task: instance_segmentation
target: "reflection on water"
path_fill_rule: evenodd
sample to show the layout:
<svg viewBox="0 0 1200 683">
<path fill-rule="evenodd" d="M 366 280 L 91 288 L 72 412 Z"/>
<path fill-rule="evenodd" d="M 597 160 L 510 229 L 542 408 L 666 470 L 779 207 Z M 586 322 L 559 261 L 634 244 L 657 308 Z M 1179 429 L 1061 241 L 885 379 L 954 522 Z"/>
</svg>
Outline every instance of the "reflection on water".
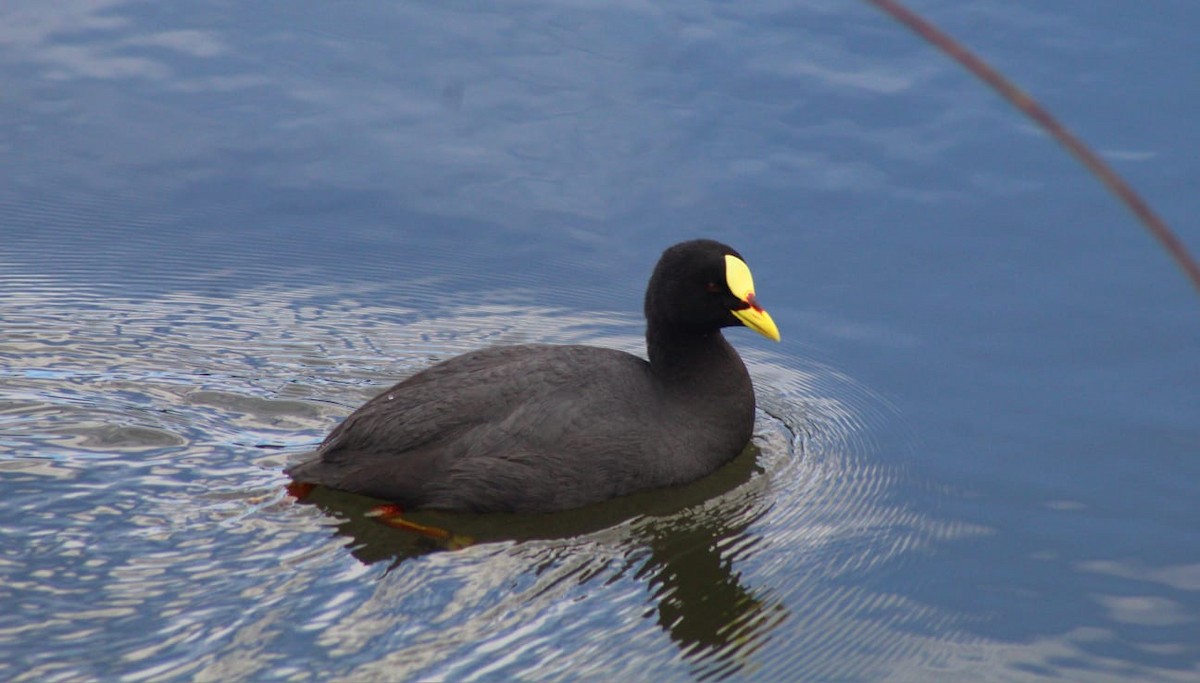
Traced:
<svg viewBox="0 0 1200 683">
<path fill-rule="evenodd" d="M 838 398 L 820 386 L 831 379 L 772 363 L 771 356 L 747 353 L 764 399 L 753 446 L 717 473 L 683 488 L 645 493 L 567 513 L 542 516 L 417 513 L 413 520 L 449 528 L 476 541 L 466 549 L 432 554 L 413 537 L 364 517 L 369 499 L 324 490 L 305 506 L 283 494 L 285 460 L 312 447 L 335 422 L 382 386 L 435 360 L 483 344 L 534 340 L 595 343 L 638 350 L 640 322 L 631 316 L 592 314 L 529 317 L 521 307 L 467 305 L 445 298 L 419 316 L 359 303 L 389 296 L 382 291 L 250 291 L 230 301 L 180 293 L 152 301 L 98 300 L 75 291 L 47 289 L 4 300 L 2 431 L 8 447 L 0 462 L 5 488 L 5 533 L 25 535 L 27 544 L 5 546 L 1 568 L 18 607 L 0 621 L 0 643 L 47 642 L 1 672 L 10 679 L 32 681 L 54 676 L 250 676 L 266 670 L 308 676 L 459 678 L 472 671 L 525 679 L 554 679 L 570 669 L 640 677 L 654 668 L 717 679 L 764 664 L 756 659 L 773 634 L 813 607 L 795 600 L 797 588 L 848 609 L 869 597 L 861 590 L 826 595 L 826 580 L 805 581 L 807 572 L 834 577 L 879 563 L 915 543 L 924 522 L 882 503 L 891 473 L 855 465 L 862 416 L 843 399 L 860 400 L 853 388 Z M 586 645 L 597 631 L 630 641 L 625 649 Z M 812 663 L 837 652 L 828 645 L 803 655 Z M 97 650 L 119 632 L 122 645 Z"/>
<path fill-rule="evenodd" d="M 762 485 L 751 478 L 763 473 L 757 464 L 760 448 L 751 446 L 721 470 L 693 484 L 665 490 L 644 492 L 582 508 L 549 515 L 496 514 L 478 515 L 429 511 L 406 514 L 408 520 L 449 530 L 456 539 L 469 539 L 470 544 L 568 540 L 577 543 L 589 537 L 607 537 L 628 563 L 639 565 L 631 575 L 649 583 L 660 626 L 677 643 L 687 659 L 714 665 L 697 670 L 703 676 L 723 676 L 737 671 L 762 638 L 788 613 L 778 600 L 766 601 L 742 583 L 733 565 L 760 541 L 748 528 L 763 512 Z M 387 527 L 365 514 L 379 501 L 318 487 L 306 500 L 339 520 L 336 533 L 347 539 L 347 547 L 356 558 L 367 564 L 383 561 L 393 570 L 407 559 L 446 548 L 446 544 Z M 565 559 L 553 553 L 531 569 L 538 574 L 548 574 Z M 773 418 L 761 414 L 758 433 L 782 426 Z M 597 571 L 575 573 L 570 579 L 582 585 L 596 578 Z M 785 440 L 769 446 L 789 448 Z"/>
<path fill-rule="evenodd" d="M 649 579 L 658 615 L 657 622 L 681 648 L 685 657 L 699 661 L 701 678 L 719 678 L 739 671 L 771 632 L 790 612 L 781 599 L 769 587 L 746 585 L 736 569 L 738 563 L 763 539 L 749 529 L 756 518 L 745 508 L 725 519 L 703 511 L 696 515 L 683 515 L 647 526 L 643 537 L 650 549 L 650 556 L 638 576 Z"/>
<path fill-rule="evenodd" d="M 980 615 L 953 609 L 940 556 L 948 542 L 986 544 L 991 530 L 915 511 L 897 492 L 912 484 L 887 456 L 910 437 L 883 431 L 896 422 L 885 403 L 830 368 L 783 361 L 740 340 L 762 404 L 752 449 L 702 481 L 557 515 L 477 517 L 428 512 L 413 517 L 476 539 L 462 550 L 430 553 L 410 536 L 363 517 L 370 500 L 329 491 L 302 505 L 283 494 L 285 461 L 312 448 L 330 427 L 382 387 L 441 358 L 485 344 L 537 341 L 594 343 L 638 351 L 640 323 L 634 316 L 545 310 L 428 296 L 422 311 L 364 303 L 400 299 L 399 288 L 251 290 L 227 298 L 181 293 L 144 300 L 94 295 L 64 286 L 42 286 L 0 298 L 5 335 L 0 342 L 0 534 L 0 574 L 13 606 L 0 615 L 0 676 L 10 680 L 283 677 L 299 680 L 555 679 L 589 674 L 620 679 L 676 678 L 873 679 L 910 671 L 925 680 L 952 680 L 981 655 L 996 669 L 1060 671 L 1083 659 L 1106 668 L 1099 680 L 1119 680 L 1130 659 L 1110 651 L 1115 634 L 1150 628 L 1190 629 L 1187 610 L 1171 597 L 1121 585 L 1105 586 L 1091 597 L 1104 628 L 1072 628 L 1014 650 L 1002 634 L 988 638 Z M 1147 567 L 1099 560 L 1068 568 L 1064 582 L 1102 576 L 1129 583 L 1140 573 L 1173 591 L 1193 591 L 1191 566 Z M 1146 638 L 1163 667 L 1186 666 L 1188 646 Z M 422 283 L 403 283 L 403 296 L 422 296 Z"/>
</svg>

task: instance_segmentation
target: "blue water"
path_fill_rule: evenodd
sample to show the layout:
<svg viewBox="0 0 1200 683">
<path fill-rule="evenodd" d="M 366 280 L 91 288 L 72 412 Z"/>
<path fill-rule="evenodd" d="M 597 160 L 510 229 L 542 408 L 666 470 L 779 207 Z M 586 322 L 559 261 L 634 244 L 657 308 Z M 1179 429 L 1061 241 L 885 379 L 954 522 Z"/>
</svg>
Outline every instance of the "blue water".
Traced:
<svg viewBox="0 0 1200 683">
<path fill-rule="evenodd" d="M 643 2 L 158 4 L 80 0 L 0 5 L 0 680 L 615 680 L 1192 681 L 1200 678 L 1200 297 L 1127 211 L 1046 136 L 938 53 L 862 2 Z M 362 516 L 368 503 L 341 495 L 303 506 L 284 495 L 282 468 L 378 389 L 442 357 L 496 343 L 550 340 L 640 349 L 640 294 L 662 248 L 694 235 L 721 238 L 745 254 L 784 343 L 730 330 L 754 375 L 762 409 L 752 452 L 696 485 L 550 518 L 435 519 L 477 539 L 466 548 L 437 553 Z M 1191 60 L 1200 7 L 1188 2 L 971 2 L 914 6 L 989 59 L 1076 130 L 1137 187 L 1193 249 L 1199 249 L 1200 85 Z"/>
</svg>

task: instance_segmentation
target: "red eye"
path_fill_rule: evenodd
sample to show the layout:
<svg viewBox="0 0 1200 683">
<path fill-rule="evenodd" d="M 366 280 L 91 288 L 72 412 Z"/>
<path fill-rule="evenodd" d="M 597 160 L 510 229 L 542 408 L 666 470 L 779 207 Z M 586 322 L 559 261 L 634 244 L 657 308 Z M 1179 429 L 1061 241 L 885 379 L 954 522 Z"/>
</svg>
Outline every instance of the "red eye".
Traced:
<svg viewBox="0 0 1200 683">
<path fill-rule="evenodd" d="M 720 288 L 718 284 L 714 282 L 708 282 L 706 286 L 707 291 L 711 293 L 716 293 L 720 292 Z"/>
</svg>

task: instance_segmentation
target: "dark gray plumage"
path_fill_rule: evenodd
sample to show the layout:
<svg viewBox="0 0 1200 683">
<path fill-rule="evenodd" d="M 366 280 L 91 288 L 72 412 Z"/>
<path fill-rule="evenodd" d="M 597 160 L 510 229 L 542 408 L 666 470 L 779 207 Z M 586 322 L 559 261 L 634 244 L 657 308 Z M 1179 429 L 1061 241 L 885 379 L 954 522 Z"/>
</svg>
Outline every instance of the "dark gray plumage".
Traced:
<svg viewBox="0 0 1200 683">
<path fill-rule="evenodd" d="M 678 244 L 664 252 L 649 282 L 645 302 L 649 362 L 622 351 L 588 346 L 525 345 L 490 348 L 451 358 L 396 384 L 359 408 L 329 434 L 311 459 L 288 471 L 297 482 L 313 483 L 397 502 L 406 508 L 483 511 L 551 511 L 577 507 L 643 489 L 683 483 L 704 476 L 740 453 L 752 435 L 755 401 L 750 378 L 740 358 L 719 329 L 745 323 L 777 340 L 774 325 L 750 295 L 736 296 L 725 256 L 741 258 L 733 249 L 708 239 Z M 764 316 L 769 332 L 747 316 Z M 751 287 L 746 269 L 744 290 Z"/>
</svg>

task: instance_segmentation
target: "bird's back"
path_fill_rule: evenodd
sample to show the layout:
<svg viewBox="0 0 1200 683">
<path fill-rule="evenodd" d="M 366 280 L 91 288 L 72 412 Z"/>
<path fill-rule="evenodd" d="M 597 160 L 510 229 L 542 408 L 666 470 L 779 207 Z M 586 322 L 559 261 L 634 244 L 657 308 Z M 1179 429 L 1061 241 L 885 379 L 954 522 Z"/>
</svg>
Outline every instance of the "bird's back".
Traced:
<svg viewBox="0 0 1200 683">
<path fill-rule="evenodd" d="M 400 502 L 414 508 L 493 510 L 549 510 L 573 507 L 660 483 L 652 480 L 668 474 L 647 461 L 661 445 L 662 415 L 656 410 L 657 394 L 647 362 L 635 356 L 611 349 L 583 346 L 522 345 L 484 349 L 447 360 L 393 386 L 362 406 L 331 432 L 311 459 L 289 471 L 296 479 Z"/>
</svg>

